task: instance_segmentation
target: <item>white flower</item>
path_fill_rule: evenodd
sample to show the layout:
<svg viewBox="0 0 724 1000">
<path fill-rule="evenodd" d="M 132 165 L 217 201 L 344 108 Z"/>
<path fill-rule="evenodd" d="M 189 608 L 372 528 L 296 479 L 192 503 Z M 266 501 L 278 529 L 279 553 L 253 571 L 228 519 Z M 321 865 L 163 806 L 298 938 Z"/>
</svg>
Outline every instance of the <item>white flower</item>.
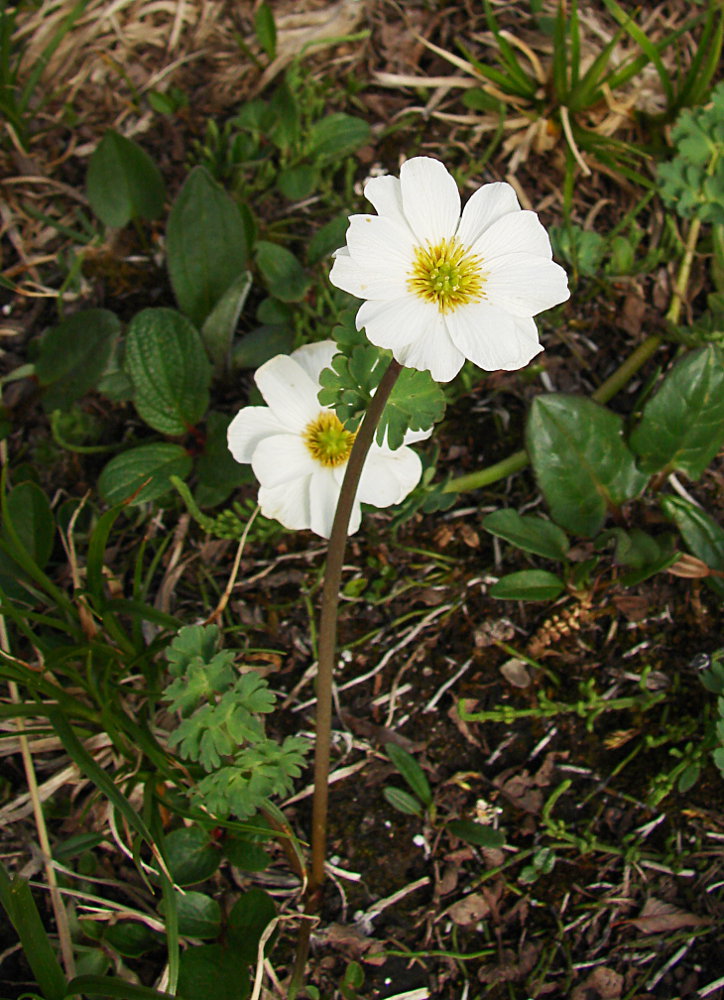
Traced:
<svg viewBox="0 0 724 1000">
<path fill-rule="evenodd" d="M 293 530 L 310 529 L 325 538 L 329 537 L 342 481 L 355 436 L 344 428 L 332 409 L 323 407 L 318 400 L 320 372 L 329 366 L 337 348 L 333 340 L 301 347 L 290 355 L 278 355 L 257 369 L 255 380 L 267 406 L 250 406 L 241 410 L 229 425 L 227 439 L 232 456 L 240 463 L 250 463 L 260 484 L 258 500 L 262 513 Z M 418 455 L 406 445 L 394 450 L 372 443 L 364 465 L 349 527 L 350 534 L 358 529 L 361 517 L 360 502 L 384 508 L 402 501 L 419 481 L 423 469 Z M 429 435 L 430 431 L 406 434 L 406 441 L 420 440 Z"/>
<path fill-rule="evenodd" d="M 551 243 L 535 212 L 522 210 L 512 187 L 504 182 L 484 185 L 471 196 L 462 213 L 457 185 L 442 163 L 428 157 L 416 157 L 403 163 L 399 179 L 389 176 L 371 179 L 365 186 L 365 195 L 379 214 L 351 216 L 346 246 L 336 252 L 330 278 L 337 287 L 365 300 L 357 314 L 357 329 L 364 327 L 371 343 L 391 350 L 399 364 L 430 372 L 436 381 L 449 381 L 458 373 L 466 357 L 485 370 L 513 370 L 523 367 L 542 349 L 533 316 L 569 298 L 565 271 L 552 261 Z"/>
</svg>

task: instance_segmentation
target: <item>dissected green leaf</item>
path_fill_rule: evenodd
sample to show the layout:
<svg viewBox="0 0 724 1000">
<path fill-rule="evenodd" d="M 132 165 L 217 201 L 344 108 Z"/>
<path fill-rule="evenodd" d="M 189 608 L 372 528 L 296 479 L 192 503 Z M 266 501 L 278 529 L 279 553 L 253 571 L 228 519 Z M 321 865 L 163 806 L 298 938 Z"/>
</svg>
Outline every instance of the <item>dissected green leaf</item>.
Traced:
<svg viewBox="0 0 724 1000">
<path fill-rule="evenodd" d="M 165 186 L 160 172 L 153 161 L 139 145 L 109 128 L 91 157 L 87 177 L 87 194 L 92 209 L 105 225 L 112 227 L 122 227 L 134 218 L 155 219 L 162 214 L 165 197 Z"/>
<path fill-rule="evenodd" d="M 391 360 L 390 353 L 371 345 L 360 334 L 353 330 L 354 320 L 347 316 L 333 333 L 343 352 L 334 356 L 331 367 L 323 371 L 320 376 L 321 389 L 318 395 L 321 405 L 332 406 L 342 422 L 353 431 L 358 427 L 373 395 Z M 442 418 L 445 408 L 445 396 L 439 384 L 433 380 L 429 372 L 403 368 L 393 388 L 377 429 L 376 439 L 379 444 L 387 443 L 393 450 L 400 447 L 408 430 L 417 431 L 429 429 Z"/>
<path fill-rule="evenodd" d="M 681 470 L 691 479 L 698 479 L 718 451 L 724 439 L 724 351 L 712 344 L 685 356 L 666 377 L 657 393 L 646 402 L 641 420 L 630 436 L 630 445 L 639 457 L 639 466 L 648 474 Z"/>
<path fill-rule="evenodd" d="M 622 418 L 588 399 L 564 394 L 550 394 L 537 397 L 531 407 L 526 430 L 526 443 L 536 477 L 553 517 L 561 526 L 573 532 L 588 536 L 596 534 L 603 524 L 608 510 L 636 496 L 644 487 L 648 477 L 641 473 L 622 437 Z"/>
<path fill-rule="evenodd" d="M 132 380 L 134 388 L 134 404 L 139 414 L 147 424 L 162 433 L 173 435 L 184 435 L 200 420 L 208 407 L 211 369 L 198 332 L 190 322 L 175 310 L 163 308 L 148 308 L 137 314 L 129 326 L 126 339 L 125 367 Z"/>
<path fill-rule="evenodd" d="M 88 309 L 75 313 L 48 331 L 41 343 L 35 373 L 43 389 L 43 403 L 47 412 L 56 409 L 68 410 L 72 403 L 97 386 L 111 358 L 115 342 L 120 334 L 121 326 L 116 314 L 104 309 Z"/>
<path fill-rule="evenodd" d="M 226 291 L 247 269 L 248 248 L 245 227 L 238 207 L 201 165 L 192 170 L 178 195 L 169 215 L 167 230 L 167 264 L 172 285 L 179 307 L 197 327 L 201 327 Z"/>
<path fill-rule="evenodd" d="M 489 532 L 510 542 L 520 549 L 551 559 L 559 561 L 565 560 L 570 546 L 569 540 L 561 528 L 549 521 L 537 516 L 523 515 L 512 509 L 494 511 L 483 519 L 483 527 Z"/>
<path fill-rule="evenodd" d="M 159 442 L 132 449 L 114 457 L 103 469 L 98 480 L 98 489 L 101 496 L 111 505 L 124 502 L 134 505 L 158 499 L 171 489 L 170 476 L 176 476 L 183 479 L 190 473 L 193 463 L 185 449 L 178 444 Z"/>
<path fill-rule="evenodd" d="M 542 570 L 531 569 L 512 573 L 501 578 L 489 588 L 488 594 L 492 597 L 504 600 L 512 600 L 547 601 L 554 600 L 562 593 L 565 588 L 564 582 L 555 574 Z"/>
</svg>

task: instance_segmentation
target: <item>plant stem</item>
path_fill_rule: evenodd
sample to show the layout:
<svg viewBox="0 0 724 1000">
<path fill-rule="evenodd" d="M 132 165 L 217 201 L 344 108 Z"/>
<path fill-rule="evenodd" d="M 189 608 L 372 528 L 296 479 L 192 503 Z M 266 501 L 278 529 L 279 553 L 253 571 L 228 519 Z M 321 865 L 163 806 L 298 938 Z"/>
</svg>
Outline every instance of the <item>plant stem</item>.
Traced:
<svg viewBox="0 0 724 1000">
<path fill-rule="evenodd" d="M 333 672 L 336 660 L 337 618 L 339 594 L 349 524 L 364 463 L 384 408 L 403 366 L 393 360 L 383 375 L 358 431 L 350 454 L 335 513 L 329 544 L 322 595 L 318 645 L 318 658 L 313 810 L 311 838 L 311 871 L 307 889 L 305 910 L 308 915 L 318 913 L 321 901 L 321 888 L 325 875 L 326 846 L 332 705 Z M 294 997 L 303 980 L 312 921 L 306 919 L 300 928 L 295 964 L 289 995 Z"/>
</svg>

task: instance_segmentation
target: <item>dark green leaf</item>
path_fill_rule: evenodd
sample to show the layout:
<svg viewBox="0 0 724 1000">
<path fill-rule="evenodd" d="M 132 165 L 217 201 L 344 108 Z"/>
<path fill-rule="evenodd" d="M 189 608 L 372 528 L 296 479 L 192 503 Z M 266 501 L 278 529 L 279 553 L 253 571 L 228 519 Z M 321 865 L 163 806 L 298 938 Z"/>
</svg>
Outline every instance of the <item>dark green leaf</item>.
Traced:
<svg viewBox="0 0 724 1000">
<path fill-rule="evenodd" d="M 227 929 L 227 935 L 230 943 L 236 951 L 239 961 L 253 963 L 257 961 L 258 946 L 262 935 L 268 925 L 276 916 L 276 908 L 273 900 L 264 890 L 253 888 L 242 894 L 234 905 L 229 915 Z"/>
<path fill-rule="evenodd" d="M 232 368 L 237 369 L 255 369 L 268 360 L 278 354 L 291 352 L 294 341 L 294 334 L 291 328 L 285 326 L 271 325 L 263 325 L 244 335 L 234 346 Z"/>
<path fill-rule="evenodd" d="M 262 845 L 251 840 L 238 836 L 226 838 L 223 844 L 224 853 L 230 863 L 236 867 L 248 872 L 263 871 L 267 868 L 271 860 L 269 855 Z"/>
<path fill-rule="evenodd" d="M 424 811 L 424 806 L 417 798 L 405 790 L 392 786 L 385 786 L 383 789 L 383 796 L 390 805 L 398 811 L 408 815 L 422 816 Z"/>
<path fill-rule="evenodd" d="M 160 442 L 134 448 L 115 457 L 103 468 L 98 481 L 98 491 L 109 504 L 128 502 L 135 505 L 158 499 L 171 489 L 170 476 L 177 476 L 183 480 L 190 474 L 193 463 L 191 458 L 181 445 Z"/>
<path fill-rule="evenodd" d="M 245 1000 L 249 994 L 249 972 L 242 965 L 234 947 L 225 948 L 218 944 L 190 947 L 181 954 L 178 989 L 180 997 L 184 1000 Z"/>
<path fill-rule="evenodd" d="M 343 213 L 325 224 L 313 235 L 307 248 L 306 258 L 310 266 L 332 256 L 333 252 L 344 245 L 346 232 L 349 225 L 349 220 L 347 215 Z"/>
<path fill-rule="evenodd" d="M 666 516 L 676 524 L 690 552 L 705 563 L 710 569 L 724 571 L 724 530 L 721 525 L 700 508 L 681 497 L 668 495 L 660 497 L 661 506 Z M 708 581 L 718 593 L 724 594 L 724 580 L 711 577 Z"/>
<path fill-rule="evenodd" d="M 505 837 L 503 832 L 470 820 L 453 820 L 447 824 L 447 829 L 454 835 L 468 843 L 487 848 L 500 848 L 505 842 Z"/>
<path fill-rule="evenodd" d="M 215 938 L 219 936 L 221 920 L 221 909 L 217 901 L 206 894 L 194 891 L 187 891 L 183 893 L 176 892 L 176 902 L 178 917 L 178 929 L 181 936 L 204 939 Z M 163 916 L 166 911 L 163 901 L 159 907 L 159 911 Z"/>
<path fill-rule="evenodd" d="M 195 826 L 178 828 L 165 837 L 166 856 L 170 873 L 174 882 L 183 887 L 202 882 L 211 877 L 218 868 L 221 860 L 221 853 L 204 830 Z"/>
<path fill-rule="evenodd" d="M 319 176 L 318 171 L 314 166 L 304 165 L 287 168 L 279 172 L 277 179 L 277 184 L 282 194 L 290 201 L 298 201 L 309 197 L 316 187 Z"/>
<path fill-rule="evenodd" d="M 55 523 L 49 501 L 41 488 L 35 482 L 24 482 L 13 487 L 7 495 L 6 515 L 20 541 L 39 568 L 44 569 L 49 559 L 54 545 Z M 7 540 L 7 534 L 3 525 L 2 537 Z"/>
<path fill-rule="evenodd" d="M 689 354 L 680 361 L 667 376 L 658 392 L 647 402 L 640 422 L 630 436 L 630 446 L 640 456 L 639 465 L 648 474 L 681 470 L 691 479 L 697 480 L 718 451 L 724 438 L 724 352 L 713 344 Z"/>
<path fill-rule="evenodd" d="M 246 469 L 234 460 L 227 443 L 227 429 L 232 417 L 228 415 L 212 411 L 208 416 L 204 449 L 197 461 L 196 472 L 199 482 L 195 495 L 196 499 L 200 506 L 215 506 L 224 502 L 233 490 L 237 488 L 245 479 Z"/>
<path fill-rule="evenodd" d="M 284 302 L 295 302 L 303 299 L 311 284 L 311 280 L 295 256 L 287 249 L 277 244 L 266 241 L 257 241 L 255 248 L 255 256 L 257 264 L 271 294 Z"/>
<path fill-rule="evenodd" d="M 200 328 L 228 288 L 246 270 L 248 250 L 245 228 L 237 206 L 202 166 L 197 166 L 191 171 L 170 212 L 167 230 L 167 257 L 169 274 L 179 307 Z"/>
<path fill-rule="evenodd" d="M 510 542 L 520 549 L 551 559 L 560 561 L 565 560 L 570 546 L 566 534 L 556 525 L 540 517 L 528 515 L 521 515 L 513 509 L 495 511 L 483 519 L 483 527 L 489 532 Z"/>
<path fill-rule="evenodd" d="M 106 309 L 87 309 L 74 314 L 49 331 L 42 340 L 35 373 L 44 389 L 43 402 L 47 412 L 57 409 L 66 410 L 74 402 L 97 385 L 112 355 L 114 344 L 120 333 L 120 322 L 115 314 Z"/>
<path fill-rule="evenodd" d="M 387 743 L 384 748 L 390 760 L 405 780 L 413 792 L 424 805 L 429 806 L 432 802 L 432 795 L 428 781 L 424 772 L 415 758 L 400 746 L 394 743 Z"/>
<path fill-rule="evenodd" d="M 79 996 L 107 997 L 116 1000 L 174 1000 L 172 994 L 162 992 L 115 977 L 92 975 L 82 975 L 75 978 L 69 983 L 65 993 L 66 997 Z"/>
<path fill-rule="evenodd" d="M 104 942 L 124 957 L 138 958 L 157 947 L 162 942 L 159 934 L 140 922 L 125 920 L 108 926 L 103 936 Z"/>
<path fill-rule="evenodd" d="M 532 569 L 512 573 L 503 577 L 490 587 L 489 596 L 499 599 L 512 600 L 546 601 L 555 600 L 563 591 L 565 586 L 562 580 L 554 574 L 546 571 Z"/>
<path fill-rule="evenodd" d="M 232 283 L 217 303 L 203 325 L 201 332 L 202 341 L 217 373 L 222 373 L 229 361 L 229 354 L 234 334 L 251 286 L 251 274 L 246 270 Z"/>
<path fill-rule="evenodd" d="M 39 912 L 26 879 L 19 876 L 10 879 L 3 864 L 0 862 L 0 902 L 5 910 L 19 937 L 27 961 L 46 1000 L 61 1000 L 66 994 L 66 981 L 42 922 Z"/>
<path fill-rule="evenodd" d="M 256 35 L 260 45 L 270 60 L 275 59 L 276 49 L 276 29 L 273 12 L 269 5 L 265 1 L 257 7 L 254 17 L 254 26 Z"/>
<path fill-rule="evenodd" d="M 148 308 L 136 315 L 129 326 L 126 341 L 125 367 L 134 384 L 134 404 L 139 414 L 147 424 L 162 433 L 172 435 L 183 435 L 200 420 L 208 406 L 211 369 L 198 332 L 188 320 L 174 310 L 162 308 Z"/>
<path fill-rule="evenodd" d="M 162 214 L 165 196 L 164 182 L 158 169 L 146 152 L 136 143 L 111 129 L 106 132 L 91 158 L 87 178 L 87 192 L 89 201 L 94 212 L 108 227 L 122 227 L 134 218 L 155 219 Z"/>
<path fill-rule="evenodd" d="M 648 478 L 637 469 L 634 458 L 622 439 L 622 418 L 586 398 L 562 394 L 537 396 L 531 408 L 526 431 L 526 443 L 536 477 L 554 519 L 566 529 L 582 535 L 594 535 L 603 526 L 607 511 L 636 496 L 643 488 Z"/>
<path fill-rule="evenodd" d="M 371 132 L 369 124 L 362 119 L 342 113 L 333 113 L 314 123 L 309 133 L 308 144 L 310 156 L 322 160 L 341 157 L 356 150 L 370 140 Z"/>
</svg>

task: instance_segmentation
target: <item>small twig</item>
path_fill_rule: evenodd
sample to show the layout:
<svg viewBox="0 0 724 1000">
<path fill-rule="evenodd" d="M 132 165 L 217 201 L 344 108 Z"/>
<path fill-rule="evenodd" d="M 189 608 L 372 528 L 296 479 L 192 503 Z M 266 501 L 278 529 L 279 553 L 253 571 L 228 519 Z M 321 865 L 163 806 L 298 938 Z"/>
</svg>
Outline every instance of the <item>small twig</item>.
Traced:
<svg viewBox="0 0 724 1000">
<path fill-rule="evenodd" d="M 225 589 L 215 609 L 207 619 L 204 624 L 208 625 L 218 622 L 227 605 L 234 587 L 240 564 L 241 557 L 251 528 L 260 510 L 259 504 L 257 505 L 246 525 L 238 546 L 234 562 L 230 576 Z"/>
</svg>

